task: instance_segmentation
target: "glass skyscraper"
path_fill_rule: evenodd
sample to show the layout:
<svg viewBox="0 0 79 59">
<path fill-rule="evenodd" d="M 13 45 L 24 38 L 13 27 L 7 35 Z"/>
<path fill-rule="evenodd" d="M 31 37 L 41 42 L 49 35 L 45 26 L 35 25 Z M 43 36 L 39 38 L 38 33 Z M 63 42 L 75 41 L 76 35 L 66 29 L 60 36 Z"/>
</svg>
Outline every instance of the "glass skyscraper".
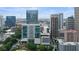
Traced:
<svg viewBox="0 0 79 59">
<path fill-rule="evenodd" d="M 5 26 L 10 27 L 12 27 L 16 25 L 16 16 L 6 16 Z"/>
<path fill-rule="evenodd" d="M 38 23 L 38 10 L 27 10 L 26 13 L 26 20 L 27 24 L 33 24 Z"/>
<path fill-rule="evenodd" d="M 26 24 L 22 24 L 22 41 L 27 41 L 27 43 L 30 39 L 31 40 L 36 44 L 40 44 L 40 24 L 38 22 L 38 10 L 27 10 L 26 13 Z"/>
<path fill-rule="evenodd" d="M 74 20 L 73 16 L 69 17 L 67 19 L 67 27 L 66 25 L 67 29 L 74 29 Z"/>
</svg>

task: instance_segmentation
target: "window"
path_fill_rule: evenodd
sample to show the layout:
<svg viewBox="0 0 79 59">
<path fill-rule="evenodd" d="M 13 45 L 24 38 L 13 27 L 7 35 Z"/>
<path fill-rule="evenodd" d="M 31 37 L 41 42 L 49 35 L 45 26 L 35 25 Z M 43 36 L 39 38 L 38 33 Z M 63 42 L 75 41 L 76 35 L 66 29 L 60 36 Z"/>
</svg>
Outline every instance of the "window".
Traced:
<svg viewBox="0 0 79 59">
<path fill-rule="evenodd" d="M 47 28 L 47 33 L 49 33 L 49 28 Z"/>
<path fill-rule="evenodd" d="M 27 38 L 27 26 L 23 26 L 23 38 Z"/>
<path fill-rule="evenodd" d="M 40 38 L 40 26 L 35 26 L 35 38 Z"/>
<path fill-rule="evenodd" d="M 49 43 L 50 41 L 50 39 L 48 38 L 43 38 L 43 42 L 45 43 Z"/>
</svg>

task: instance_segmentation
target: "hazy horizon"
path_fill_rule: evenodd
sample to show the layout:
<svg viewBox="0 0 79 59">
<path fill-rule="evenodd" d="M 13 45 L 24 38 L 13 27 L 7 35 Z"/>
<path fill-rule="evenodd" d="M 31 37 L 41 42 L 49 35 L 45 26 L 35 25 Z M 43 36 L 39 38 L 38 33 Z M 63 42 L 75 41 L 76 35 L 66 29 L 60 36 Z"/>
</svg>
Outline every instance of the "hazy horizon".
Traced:
<svg viewBox="0 0 79 59">
<path fill-rule="evenodd" d="M 74 14 L 74 7 L 0 7 L 0 15 L 3 15 L 5 19 L 5 16 L 16 16 L 16 18 L 26 18 L 26 11 L 29 10 L 38 10 L 38 18 L 41 19 L 49 19 L 51 14 L 54 14 L 63 13 L 65 19 L 66 18 L 70 16 L 73 16 Z"/>
</svg>

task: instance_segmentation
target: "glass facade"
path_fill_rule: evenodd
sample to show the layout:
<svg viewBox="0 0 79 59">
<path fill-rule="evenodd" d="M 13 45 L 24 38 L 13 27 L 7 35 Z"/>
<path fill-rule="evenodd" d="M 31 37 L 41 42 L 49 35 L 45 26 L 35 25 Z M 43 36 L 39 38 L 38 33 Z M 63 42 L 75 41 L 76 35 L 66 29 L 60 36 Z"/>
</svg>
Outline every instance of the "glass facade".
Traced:
<svg viewBox="0 0 79 59">
<path fill-rule="evenodd" d="M 74 29 L 74 20 L 73 15 L 72 17 L 68 17 L 67 22 L 67 29 Z"/>
<path fill-rule="evenodd" d="M 27 26 L 23 26 L 23 38 L 27 38 Z"/>
<path fill-rule="evenodd" d="M 6 16 L 5 26 L 10 27 L 17 25 L 16 24 L 16 17 L 14 16 Z"/>
<path fill-rule="evenodd" d="M 36 23 L 38 22 L 38 10 L 27 10 L 26 15 L 26 20 L 28 24 L 33 23 L 31 24 Z"/>
<path fill-rule="evenodd" d="M 35 26 L 35 38 L 40 38 L 40 26 Z"/>
<path fill-rule="evenodd" d="M 60 13 L 58 16 L 58 30 L 61 30 L 63 27 L 63 13 Z"/>
</svg>

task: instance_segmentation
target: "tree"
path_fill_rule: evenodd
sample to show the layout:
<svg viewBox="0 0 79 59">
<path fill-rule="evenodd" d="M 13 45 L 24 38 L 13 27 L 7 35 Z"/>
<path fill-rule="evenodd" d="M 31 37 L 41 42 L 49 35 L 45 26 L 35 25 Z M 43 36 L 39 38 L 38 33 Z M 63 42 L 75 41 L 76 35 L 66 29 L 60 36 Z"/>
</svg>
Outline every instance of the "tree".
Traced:
<svg viewBox="0 0 79 59">
<path fill-rule="evenodd" d="M 3 44 L 7 44 L 7 42 L 11 41 L 11 38 L 9 36 L 3 43 Z"/>
<path fill-rule="evenodd" d="M 32 42 L 33 40 L 32 41 L 30 40 L 27 44 L 28 49 L 35 51 L 37 48 L 37 46 Z"/>
<path fill-rule="evenodd" d="M 36 45 L 32 43 L 28 43 L 27 45 L 28 49 L 35 51 L 37 49 Z"/>
<path fill-rule="evenodd" d="M 9 43 L 5 44 L 1 47 L 0 46 L 0 51 L 9 51 L 10 50 L 12 46 L 12 42 L 7 42 Z"/>
<path fill-rule="evenodd" d="M 39 47 L 40 51 L 47 51 L 47 49 L 44 45 L 40 45 Z"/>
<path fill-rule="evenodd" d="M 15 32 L 15 34 L 16 38 L 20 39 L 21 37 L 21 29 L 17 28 Z"/>
<path fill-rule="evenodd" d="M 18 42 L 15 38 L 11 38 L 11 41 L 14 45 L 17 41 Z"/>
<path fill-rule="evenodd" d="M 53 47 L 51 46 L 40 45 L 38 49 L 41 51 L 52 51 Z"/>
<path fill-rule="evenodd" d="M 6 49 L 3 45 L 1 48 L 0 46 L 0 51 L 6 51 Z"/>
<path fill-rule="evenodd" d="M 12 35 L 6 39 L 3 43 L 3 45 L 4 46 L 0 47 L 0 51 L 9 51 L 14 44 L 18 42 L 18 40 L 16 40 L 21 38 L 21 29 L 18 29 L 16 30 L 14 35 Z"/>
<path fill-rule="evenodd" d="M 49 46 L 48 50 L 51 51 L 53 50 L 53 47 L 51 46 Z"/>
<path fill-rule="evenodd" d="M 10 50 L 12 46 L 12 42 L 9 42 L 5 45 L 3 46 L 7 49 L 5 50 L 8 51 Z"/>
</svg>

